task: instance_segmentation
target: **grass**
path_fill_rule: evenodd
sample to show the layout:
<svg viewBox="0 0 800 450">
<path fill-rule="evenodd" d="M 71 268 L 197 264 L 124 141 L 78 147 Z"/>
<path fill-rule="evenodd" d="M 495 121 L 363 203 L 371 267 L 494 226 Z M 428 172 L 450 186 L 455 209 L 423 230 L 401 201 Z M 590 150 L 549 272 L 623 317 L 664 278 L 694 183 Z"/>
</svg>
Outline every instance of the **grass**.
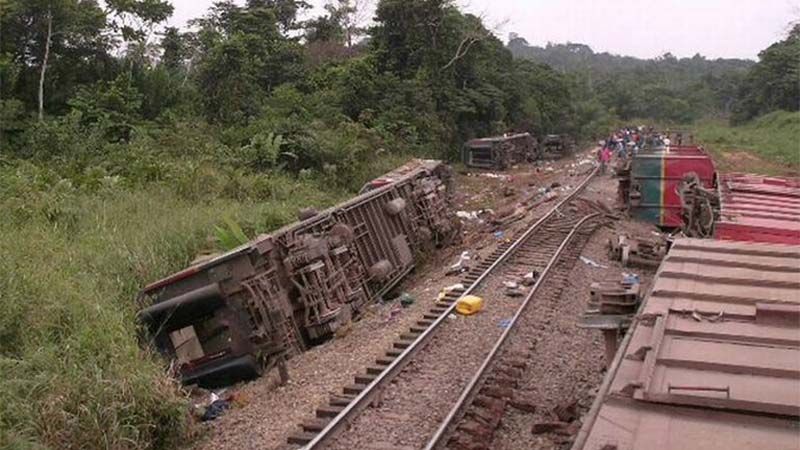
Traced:
<svg viewBox="0 0 800 450">
<path fill-rule="evenodd" d="M 775 111 L 740 126 L 733 127 L 722 121 L 710 120 L 700 122 L 694 126 L 696 140 L 701 143 L 714 154 L 721 170 L 726 171 L 736 171 L 755 172 L 776 175 L 797 175 L 800 170 L 800 112 Z"/>
<path fill-rule="evenodd" d="M 297 178 L 276 174 L 221 176 L 211 168 L 199 186 L 166 182 L 126 185 L 103 177 L 91 190 L 59 178 L 50 172 L 27 163 L 0 161 L 0 312 L 0 448 L 38 449 L 43 448 L 76 449 L 92 448 L 135 449 L 174 448 L 192 437 L 185 399 L 178 385 L 167 377 L 161 360 L 138 345 L 134 296 L 143 285 L 186 266 L 197 254 L 215 247 L 214 232 L 229 217 L 251 237 L 291 221 L 300 207 L 330 205 L 351 195 L 312 174 Z M 402 158 L 386 156 L 366 164 L 364 179 L 396 165 Z M 242 195 L 240 191 L 251 186 L 253 195 Z"/>
</svg>

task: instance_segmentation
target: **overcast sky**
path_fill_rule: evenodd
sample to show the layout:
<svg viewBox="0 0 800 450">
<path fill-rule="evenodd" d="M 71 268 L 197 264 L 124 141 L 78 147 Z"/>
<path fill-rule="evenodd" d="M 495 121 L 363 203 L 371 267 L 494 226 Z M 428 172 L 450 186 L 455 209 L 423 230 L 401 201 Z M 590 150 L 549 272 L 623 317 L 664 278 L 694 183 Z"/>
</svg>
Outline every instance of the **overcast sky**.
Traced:
<svg viewBox="0 0 800 450">
<path fill-rule="evenodd" d="M 800 19 L 800 8 L 795 0 L 459 0 L 462 9 L 485 18 L 488 27 L 495 29 L 498 36 L 506 42 L 509 32 L 515 32 L 534 45 L 544 45 L 548 42 L 561 43 L 568 41 L 587 44 L 596 51 L 650 58 L 668 52 L 680 57 L 689 56 L 699 53 L 709 58 L 732 57 L 756 59 L 759 51 L 785 36 L 790 21 Z M 187 20 L 203 15 L 214 0 L 171 0 L 176 9 L 170 24 L 183 27 Z M 309 16 L 318 14 L 326 0 L 308 0 L 316 6 Z"/>
</svg>

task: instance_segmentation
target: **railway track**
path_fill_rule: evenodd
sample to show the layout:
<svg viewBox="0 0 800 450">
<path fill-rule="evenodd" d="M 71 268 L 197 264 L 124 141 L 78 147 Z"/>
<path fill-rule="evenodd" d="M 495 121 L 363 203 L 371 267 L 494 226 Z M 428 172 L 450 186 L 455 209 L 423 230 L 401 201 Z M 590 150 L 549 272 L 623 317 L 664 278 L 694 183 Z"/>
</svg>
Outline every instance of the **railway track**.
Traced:
<svg viewBox="0 0 800 450">
<path fill-rule="evenodd" d="M 542 292 L 550 295 L 568 276 L 558 262 L 576 259 L 583 245 L 571 245 L 585 241 L 587 224 L 596 224 L 599 216 L 588 204 L 574 201 L 593 176 L 593 171 L 570 195 L 563 199 L 512 243 L 503 243 L 493 253 L 465 275 L 461 281 L 465 288 L 452 290 L 393 344 L 383 357 L 379 358 L 338 395 L 331 396 L 329 403 L 316 409 L 316 417 L 301 424 L 302 431 L 289 436 L 289 443 L 308 448 L 417 448 L 438 446 L 453 429 L 458 430 L 457 423 L 485 381 L 493 359 L 528 305 Z M 457 300 L 468 294 L 482 296 L 487 304 L 483 312 L 474 316 L 452 319 Z M 523 298 L 511 298 L 503 294 L 503 281 L 523 279 L 526 274 L 535 281 Z M 543 286 L 549 286 L 550 292 L 544 292 Z"/>
</svg>

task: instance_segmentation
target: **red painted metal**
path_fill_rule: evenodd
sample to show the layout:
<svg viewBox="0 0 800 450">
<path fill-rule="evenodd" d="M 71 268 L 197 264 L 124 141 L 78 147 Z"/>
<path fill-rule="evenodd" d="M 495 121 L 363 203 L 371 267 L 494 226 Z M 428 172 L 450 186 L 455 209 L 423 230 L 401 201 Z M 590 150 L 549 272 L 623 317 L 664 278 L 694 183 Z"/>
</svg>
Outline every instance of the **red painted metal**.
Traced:
<svg viewBox="0 0 800 450">
<path fill-rule="evenodd" d="M 727 450 L 798 449 L 798 421 L 800 414 L 800 246 L 693 239 L 678 239 L 659 269 L 652 289 L 639 311 L 635 323 L 619 350 L 572 450 L 636 450 L 723 449 Z"/>
<path fill-rule="evenodd" d="M 683 225 L 682 210 L 682 203 L 678 190 L 685 177 L 692 173 L 697 175 L 703 187 L 710 189 L 715 188 L 716 174 L 714 163 L 711 157 L 701 146 L 672 146 L 664 150 L 639 152 L 631 161 L 629 205 L 632 217 L 665 227 L 676 228 Z"/>
<path fill-rule="evenodd" d="M 767 177 L 758 175 L 733 173 L 723 176 L 720 183 L 721 207 L 720 218 L 715 225 L 714 237 L 718 239 L 728 240 L 796 244 L 800 244 L 800 179 Z"/>
</svg>

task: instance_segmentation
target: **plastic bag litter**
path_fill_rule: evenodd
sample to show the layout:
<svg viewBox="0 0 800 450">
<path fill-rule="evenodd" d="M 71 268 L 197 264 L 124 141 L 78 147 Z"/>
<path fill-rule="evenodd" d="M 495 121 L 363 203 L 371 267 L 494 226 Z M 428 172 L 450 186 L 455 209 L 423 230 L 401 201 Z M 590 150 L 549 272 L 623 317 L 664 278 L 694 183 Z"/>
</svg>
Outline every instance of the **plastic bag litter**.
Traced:
<svg viewBox="0 0 800 450">
<path fill-rule="evenodd" d="M 580 256 L 580 260 L 586 264 L 592 267 L 601 268 L 608 268 L 608 266 L 602 265 L 586 257 L 582 256 Z"/>
<path fill-rule="evenodd" d="M 230 401 L 218 399 L 211 403 L 206 409 L 201 419 L 202 422 L 214 420 L 221 416 L 224 412 L 230 408 Z"/>
<path fill-rule="evenodd" d="M 446 275 L 452 275 L 461 273 L 469 269 L 466 263 L 471 259 L 468 251 L 463 251 L 460 255 L 458 261 L 449 267 L 448 272 L 447 270 Z"/>
</svg>

